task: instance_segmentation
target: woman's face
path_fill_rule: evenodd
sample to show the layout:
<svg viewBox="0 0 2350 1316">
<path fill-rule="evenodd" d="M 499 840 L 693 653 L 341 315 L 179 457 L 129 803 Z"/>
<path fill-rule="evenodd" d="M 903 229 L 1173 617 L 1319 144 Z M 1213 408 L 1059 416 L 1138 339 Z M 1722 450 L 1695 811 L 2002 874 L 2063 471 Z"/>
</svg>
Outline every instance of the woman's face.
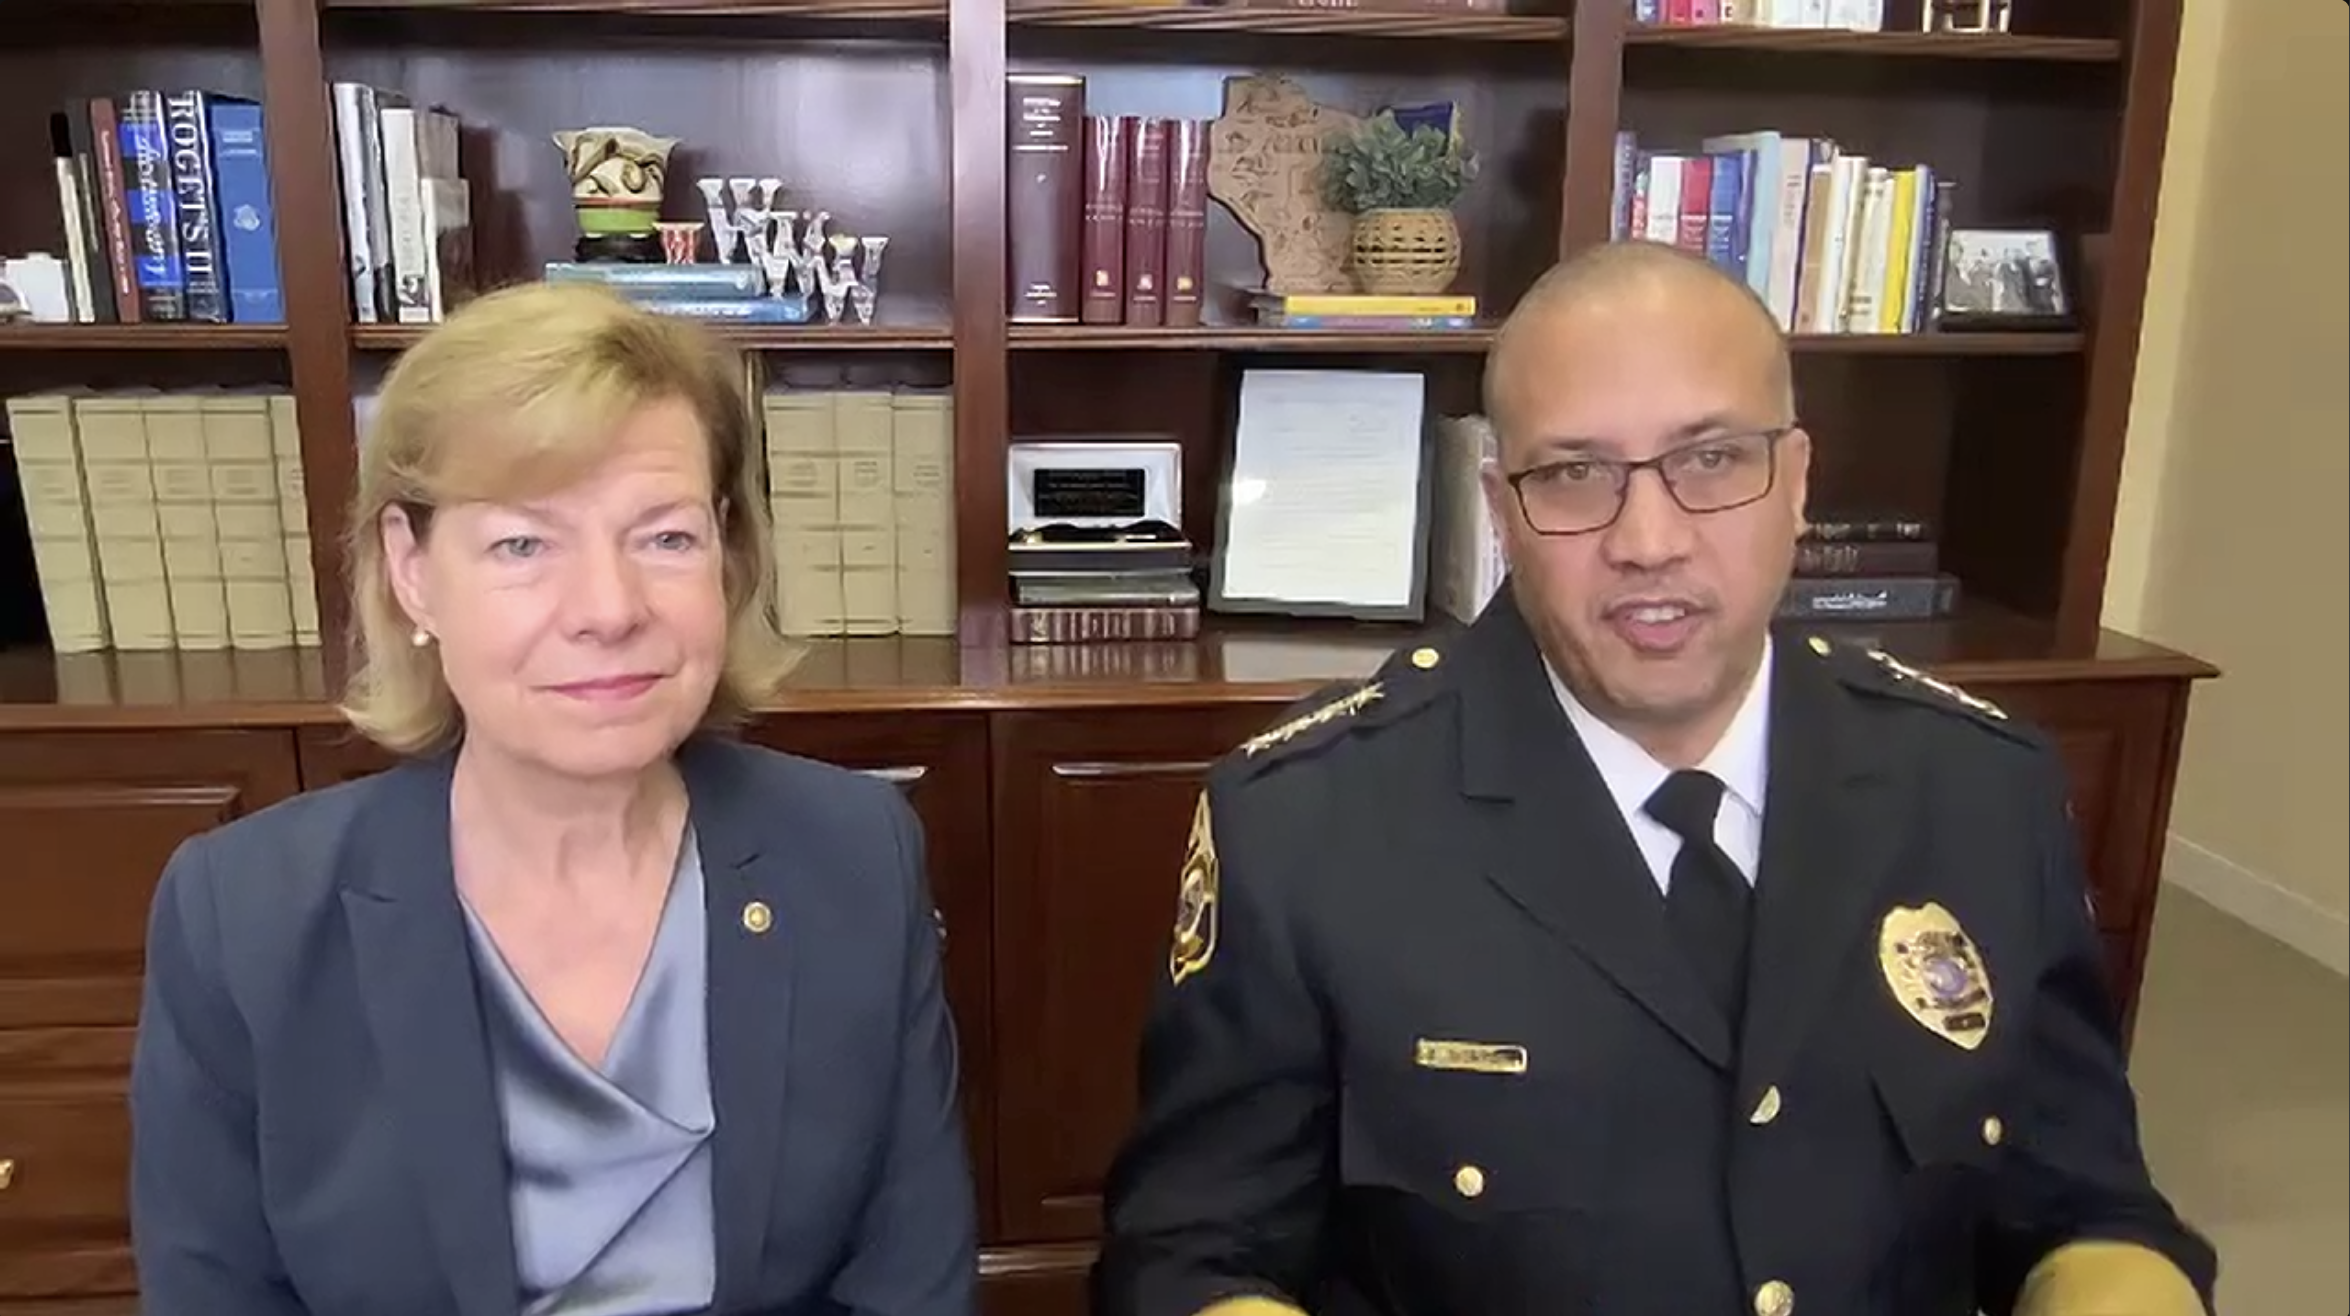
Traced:
<svg viewBox="0 0 2350 1316">
<path fill-rule="evenodd" d="M 647 404 L 622 422 L 607 458 L 573 484 L 544 497 L 517 503 L 459 502 L 436 509 L 421 543 L 400 511 L 387 512 L 382 532 L 394 587 L 411 620 L 433 638 L 448 686 L 463 713 L 469 743 L 570 777 L 601 778 L 636 773 L 665 758 L 703 717 L 725 660 L 728 619 L 716 498 L 705 435 L 692 409 L 681 400 Z"/>
</svg>

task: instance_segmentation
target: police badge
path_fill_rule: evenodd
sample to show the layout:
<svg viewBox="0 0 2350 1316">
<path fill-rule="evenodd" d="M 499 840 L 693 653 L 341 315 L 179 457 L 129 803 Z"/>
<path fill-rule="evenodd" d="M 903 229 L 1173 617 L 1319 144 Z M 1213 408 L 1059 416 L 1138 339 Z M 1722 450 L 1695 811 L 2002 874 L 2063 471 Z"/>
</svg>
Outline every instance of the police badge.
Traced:
<svg viewBox="0 0 2350 1316">
<path fill-rule="evenodd" d="M 1179 885 L 1178 904 L 1169 961 L 1171 979 L 1176 985 L 1208 966 L 1216 948 L 1219 877 L 1207 793 L 1203 787 L 1197 801 Z"/>
<path fill-rule="evenodd" d="M 1992 984 L 1978 949 L 1950 912 L 1935 902 L 1919 908 L 1896 907 L 1885 916 L 1880 928 L 1879 954 L 1881 970 L 1896 1001 L 1906 1013 L 1930 1032 L 1968 1051 L 1979 1047 L 1987 1035 L 1994 1008 Z"/>
</svg>

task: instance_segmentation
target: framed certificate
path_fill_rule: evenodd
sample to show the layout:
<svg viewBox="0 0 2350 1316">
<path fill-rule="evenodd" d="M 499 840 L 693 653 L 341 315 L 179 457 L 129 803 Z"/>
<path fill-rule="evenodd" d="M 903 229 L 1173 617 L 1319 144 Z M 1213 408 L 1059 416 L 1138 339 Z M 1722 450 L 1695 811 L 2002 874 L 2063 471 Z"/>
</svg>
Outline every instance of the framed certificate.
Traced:
<svg viewBox="0 0 2350 1316">
<path fill-rule="evenodd" d="M 1418 373 L 1335 370 L 1261 369 L 1244 372 L 1230 461 L 1219 499 L 1219 521 L 1211 571 L 1210 607 L 1219 611 L 1418 622 L 1423 616 L 1427 549 L 1425 527 L 1430 495 L 1430 448 L 1426 437 L 1426 382 Z"/>
</svg>

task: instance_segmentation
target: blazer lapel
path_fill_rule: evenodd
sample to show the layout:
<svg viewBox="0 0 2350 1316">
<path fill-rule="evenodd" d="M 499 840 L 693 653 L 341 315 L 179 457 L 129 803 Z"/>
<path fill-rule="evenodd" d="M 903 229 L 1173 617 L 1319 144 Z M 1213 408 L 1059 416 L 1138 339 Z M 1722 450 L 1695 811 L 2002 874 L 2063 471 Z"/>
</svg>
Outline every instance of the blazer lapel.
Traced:
<svg viewBox="0 0 2350 1316">
<path fill-rule="evenodd" d="M 1839 688 L 1822 659 L 1802 643 L 1780 643 L 1774 667 L 1763 834 L 1757 884 L 1749 992 L 1740 1056 L 1740 1072 L 1761 1084 L 1783 1071 L 1838 980 L 1852 970 L 1855 956 L 1867 953 L 1865 923 L 1896 857 L 1915 793 L 1902 790 L 1892 760 L 1861 723 L 1851 697 Z"/>
<path fill-rule="evenodd" d="M 786 856 L 764 852 L 760 837 L 778 828 L 772 813 L 787 802 L 756 798 L 738 747 L 697 738 L 679 752 L 707 881 L 709 1063 L 717 1125 L 713 1158 L 718 1311 L 746 1305 L 756 1286 L 779 1175 L 793 1004 L 794 892 Z"/>
<path fill-rule="evenodd" d="M 1530 915 L 1563 937 L 1696 1052 L 1726 1072 L 1732 1061 L 1730 1028 L 1687 964 L 1666 920 L 1663 898 L 1606 787 L 1553 693 L 1532 636 L 1505 587 L 1468 635 L 1459 682 L 1463 793 L 1492 802 L 1493 820 L 1484 837 L 1482 856 L 1489 878 Z"/>
<path fill-rule="evenodd" d="M 517 1290 L 501 1124 L 463 913 L 455 891 L 448 811 L 452 754 L 388 770 L 347 854 L 342 900 L 365 1006 L 394 1123 L 445 1275 L 462 1316 L 513 1316 Z"/>
</svg>

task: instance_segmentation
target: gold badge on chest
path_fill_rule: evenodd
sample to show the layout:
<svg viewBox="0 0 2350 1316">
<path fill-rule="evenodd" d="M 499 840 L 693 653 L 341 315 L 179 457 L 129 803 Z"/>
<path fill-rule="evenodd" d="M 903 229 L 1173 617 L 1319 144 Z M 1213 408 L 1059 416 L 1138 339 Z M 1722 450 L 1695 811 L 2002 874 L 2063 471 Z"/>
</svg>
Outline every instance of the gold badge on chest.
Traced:
<svg viewBox="0 0 2350 1316">
<path fill-rule="evenodd" d="M 1930 1032 L 1968 1051 L 1978 1048 L 1987 1036 L 1995 1005 L 1992 984 L 1979 949 L 1950 912 L 1936 902 L 1920 908 L 1897 907 L 1886 915 L 1880 926 L 1879 963 L 1889 988 L 1900 1007 Z"/>
<path fill-rule="evenodd" d="M 1213 957 L 1217 940 L 1219 866 L 1215 849 L 1207 794 L 1204 789 L 1198 797 L 1179 883 L 1178 906 L 1170 953 L 1170 975 L 1176 985 L 1207 967 Z"/>
</svg>

